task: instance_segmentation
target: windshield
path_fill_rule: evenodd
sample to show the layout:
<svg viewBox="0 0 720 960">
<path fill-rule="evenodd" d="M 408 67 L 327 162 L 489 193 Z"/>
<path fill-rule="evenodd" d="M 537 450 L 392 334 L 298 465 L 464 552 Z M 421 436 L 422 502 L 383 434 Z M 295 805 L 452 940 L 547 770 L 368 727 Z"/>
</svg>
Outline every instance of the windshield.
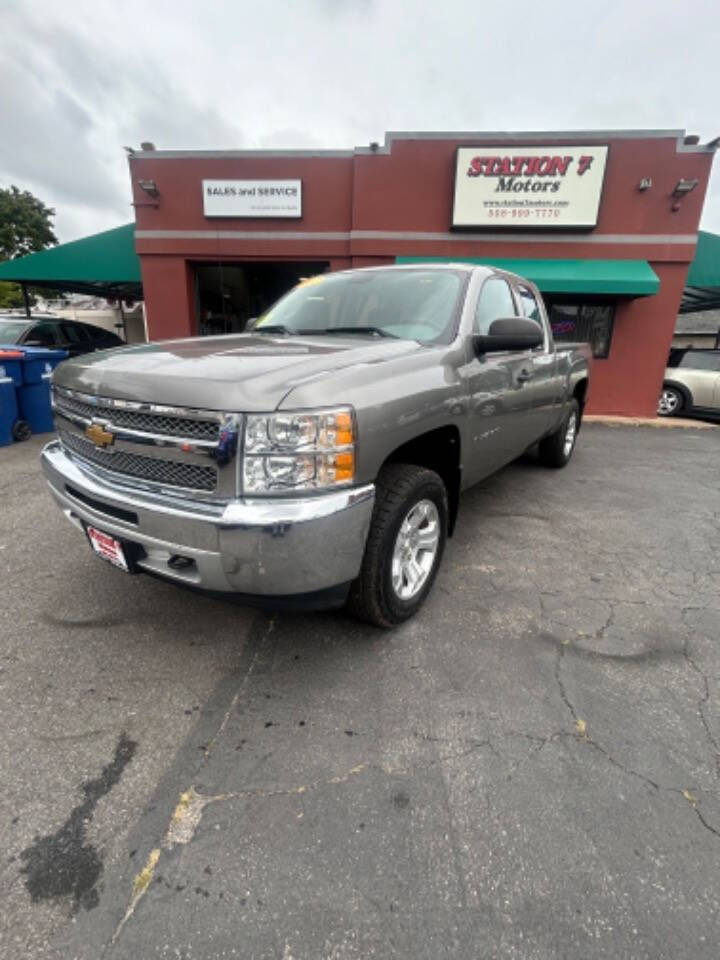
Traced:
<svg viewBox="0 0 720 960">
<path fill-rule="evenodd" d="M 303 281 L 258 320 L 255 329 L 299 334 L 326 333 L 358 334 L 387 336 L 430 343 L 447 343 L 453 339 L 465 275 L 459 270 L 369 270 L 346 273 L 320 275 Z"/>
<path fill-rule="evenodd" d="M 0 319 L 0 343 L 17 343 L 19 339 L 28 328 L 29 324 L 26 322 L 11 320 L 6 320 Z"/>
</svg>

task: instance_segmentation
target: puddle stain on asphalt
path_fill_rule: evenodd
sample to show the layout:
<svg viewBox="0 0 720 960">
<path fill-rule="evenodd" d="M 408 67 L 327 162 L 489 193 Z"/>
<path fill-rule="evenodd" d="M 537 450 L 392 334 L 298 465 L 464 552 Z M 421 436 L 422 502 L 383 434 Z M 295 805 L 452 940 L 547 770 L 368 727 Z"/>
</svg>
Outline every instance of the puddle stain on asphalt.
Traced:
<svg viewBox="0 0 720 960">
<path fill-rule="evenodd" d="M 132 759 L 137 748 L 137 742 L 122 734 L 115 749 L 113 760 L 105 766 L 98 777 L 87 781 L 83 786 L 84 802 L 73 809 L 67 820 L 54 834 L 36 838 L 34 843 L 21 852 L 20 857 L 25 863 L 20 872 L 26 875 L 25 885 L 34 903 L 69 896 L 73 898 L 72 913 L 76 912 L 81 906 L 88 910 L 99 905 L 99 896 L 96 885 L 103 871 L 103 864 L 95 848 L 86 842 L 86 831 L 98 803 L 119 781 L 125 768 Z"/>
</svg>

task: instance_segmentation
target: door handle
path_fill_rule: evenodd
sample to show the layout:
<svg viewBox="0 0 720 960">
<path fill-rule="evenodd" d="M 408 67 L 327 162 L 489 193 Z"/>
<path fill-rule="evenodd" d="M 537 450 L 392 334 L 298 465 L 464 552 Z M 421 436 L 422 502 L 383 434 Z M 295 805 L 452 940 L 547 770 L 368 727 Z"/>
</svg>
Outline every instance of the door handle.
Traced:
<svg viewBox="0 0 720 960">
<path fill-rule="evenodd" d="M 528 382 L 532 379 L 534 375 L 534 370 L 526 368 L 522 368 L 518 373 L 516 377 L 517 382 L 522 383 Z"/>
</svg>

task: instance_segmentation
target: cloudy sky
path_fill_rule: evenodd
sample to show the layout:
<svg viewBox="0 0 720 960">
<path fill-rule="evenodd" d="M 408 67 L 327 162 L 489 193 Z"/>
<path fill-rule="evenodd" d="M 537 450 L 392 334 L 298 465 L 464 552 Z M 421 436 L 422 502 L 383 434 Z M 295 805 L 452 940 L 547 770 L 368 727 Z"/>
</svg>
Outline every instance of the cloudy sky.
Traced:
<svg viewBox="0 0 720 960">
<path fill-rule="evenodd" d="M 386 130 L 513 130 L 613 128 L 683 128 L 706 141 L 720 134 L 720 18 L 716 0 L 551 0 L 440 0 L 233 0 L 121 0 L 4 0 L 0 41 L 0 187 L 13 183 L 30 190 L 56 209 L 57 236 L 65 241 L 132 220 L 125 146 L 151 140 L 160 148 L 351 147 L 382 139 Z M 715 170 L 702 227 L 720 232 L 720 170 Z"/>
</svg>

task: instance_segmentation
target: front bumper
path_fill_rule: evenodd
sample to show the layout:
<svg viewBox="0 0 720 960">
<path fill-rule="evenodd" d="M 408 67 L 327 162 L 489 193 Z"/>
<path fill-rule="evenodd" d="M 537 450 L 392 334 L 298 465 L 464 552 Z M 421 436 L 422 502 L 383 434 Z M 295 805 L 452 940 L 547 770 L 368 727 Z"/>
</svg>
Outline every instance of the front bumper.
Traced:
<svg viewBox="0 0 720 960">
<path fill-rule="evenodd" d="M 333 605 L 333 599 L 324 604 L 323 596 L 342 600 L 343 590 L 332 590 L 349 584 L 359 573 L 374 502 L 373 484 L 306 498 L 237 500 L 222 505 L 159 496 L 106 480 L 100 472 L 66 453 L 58 441 L 52 441 L 42 450 L 41 463 L 52 493 L 67 518 L 81 529 L 88 523 L 122 540 L 139 545 L 138 569 L 202 590 L 225 593 L 230 592 L 285 605 L 290 598 L 317 595 L 318 605 Z M 176 569 L 176 557 L 187 558 L 184 568 Z"/>
</svg>

